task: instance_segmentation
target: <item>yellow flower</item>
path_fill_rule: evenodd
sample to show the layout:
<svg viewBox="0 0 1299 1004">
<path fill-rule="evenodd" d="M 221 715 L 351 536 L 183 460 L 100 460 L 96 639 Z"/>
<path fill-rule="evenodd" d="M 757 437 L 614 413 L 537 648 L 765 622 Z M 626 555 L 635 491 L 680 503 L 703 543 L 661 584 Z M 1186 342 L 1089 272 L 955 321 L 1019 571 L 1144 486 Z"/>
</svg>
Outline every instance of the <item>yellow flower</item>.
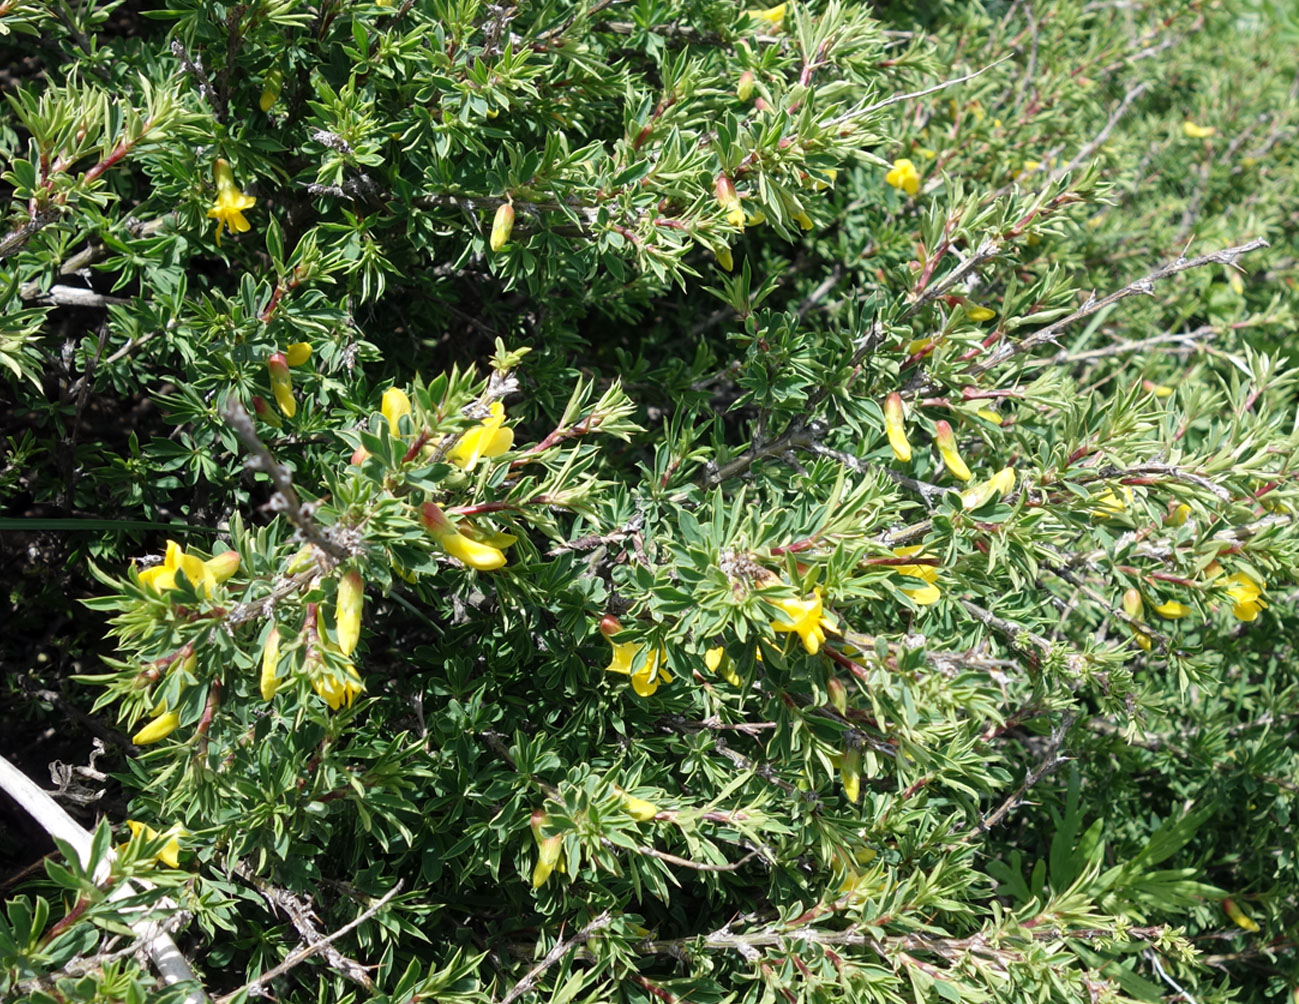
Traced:
<svg viewBox="0 0 1299 1004">
<path fill-rule="evenodd" d="M 1120 484 L 1121 497 L 1112 490 L 1108 490 L 1098 500 L 1098 504 L 1090 510 L 1090 514 L 1098 518 L 1108 518 L 1121 515 L 1134 500 L 1134 495 L 1130 486 Z"/>
<path fill-rule="evenodd" d="M 1164 603 L 1152 606 L 1152 610 L 1161 617 L 1168 619 L 1181 619 L 1186 617 L 1191 613 L 1191 608 L 1185 604 L 1174 600 L 1171 600 Z"/>
<path fill-rule="evenodd" d="M 950 424 L 944 420 L 940 420 L 936 422 L 935 442 L 945 467 L 952 476 L 962 481 L 969 481 L 972 475 L 968 467 L 959 454 L 953 430 Z"/>
<path fill-rule="evenodd" d="M 1143 618 L 1144 606 L 1140 592 L 1135 588 L 1130 588 L 1125 591 L 1122 602 L 1122 610 L 1134 621 L 1140 622 Z M 1137 643 L 1144 650 L 1148 652 L 1151 648 L 1152 642 L 1150 636 L 1142 631 L 1134 624 L 1129 624 Z"/>
<path fill-rule="evenodd" d="M 311 344 L 306 342 L 297 342 L 289 345 L 284 351 L 284 355 L 287 362 L 290 367 L 296 367 L 305 363 L 310 357 L 313 350 Z"/>
<path fill-rule="evenodd" d="M 840 767 L 840 774 L 844 792 L 849 801 L 854 804 L 858 803 L 860 799 L 861 773 L 862 756 L 860 750 L 854 746 L 847 747 L 843 754 Z"/>
<path fill-rule="evenodd" d="M 161 834 L 146 824 L 128 818 L 125 823 L 131 831 L 133 839 L 139 839 L 142 834 L 145 841 L 156 841 L 165 836 L 169 838 L 164 846 L 154 856 L 154 860 L 159 861 L 172 868 L 179 868 L 179 862 L 178 855 L 180 850 L 179 835 L 185 835 L 185 831 L 178 826 L 171 827 L 166 834 Z"/>
<path fill-rule="evenodd" d="M 490 236 L 489 245 L 493 252 L 499 252 L 508 242 L 511 236 L 515 217 L 515 210 L 510 202 L 504 202 L 497 208 L 494 218 Z"/>
<path fill-rule="evenodd" d="M 821 592 L 817 587 L 811 600 L 789 599 L 772 599 L 766 601 L 779 609 L 783 616 L 770 622 L 772 629 L 779 633 L 795 633 L 799 635 L 807 652 L 815 655 L 826 639 L 825 629 L 832 626 L 830 621 L 824 617 Z"/>
<path fill-rule="evenodd" d="M 1226 590 L 1228 595 L 1233 601 L 1233 614 L 1238 620 L 1247 622 L 1254 621 L 1267 604 L 1261 597 L 1265 584 L 1260 584 L 1247 574 L 1242 572 L 1236 572 L 1228 577 Z"/>
<path fill-rule="evenodd" d="M 292 386 L 292 379 L 287 358 L 283 353 L 275 352 L 268 357 L 267 365 L 270 384 L 278 406 L 286 417 L 293 418 L 296 412 L 296 401 Z"/>
<path fill-rule="evenodd" d="M 705 664 L 709 671 L 720 676 L 733 686 L 741 686 L 743 682 L 735 668 L 734 663 L 726 653 L 724 647 L 718 646 L 705 651 Z"/>
<path fill-rule="evenodd" d="M 757 21 L 766 22 L 766 26 L 774 32 L 782 29 L 788 3 L 782 3 L 766 9 L 749 11 L 750 16 Z"/>
<path fill-rule="evenodd" d="M 502 427 L 505 416 L 504 405 L 499 401 L 495 401 L 490 405 L 488 418 L 462 435 L 458 442 L 447 454 L 447 461 L 471 471 L 482 457 L 493 458 L 503 454 L 512 448 L 514 440 L 513 429 Z"/>
<path fill-rule="evenodd" d="M 1216 134 L 1216 127 L 1210 126 L 1201 126 L 1189 119 L 1184 121 L 1182 126 L 1184 134 L 1189 138 L 1200 139 L 1211 137 Z"/>
<path fill-rule="evenodd" d="M 364 584 L 360 573 L 355 569 L 351 569 L 342 578 L 338 588 L 336 612 L 336 628 L 338 649 L 345 656 L 350 656 L 355 649 L 360 637 L 361 620 L 364 598 Z"/>
<path fill-rule="evenodd" d="M 532 875 L 532 884 L 534 889 L 540 888 L 548 879 L 557 866 L 563 871 L 561 856 L 563 842 L 563 834 L 543 836 L 542 829 L 549 821 L 545 813 L 540 810 L 534 810 L 530 824 L 538 850 L 538 859 Z"/>
<path fill-rule="evenodd" d="M 356 673 L 350 661 L 346 666 L 345 672 L 341 674 L 327 668 L 318 661 L 311 667 L 310 678 L 313 689 L 324 700 L 331 710 L 336 710 L 343 705 L 350 707 L 358 694 L 364 691 L 364 683 Z"/>
<path fill-rule="evenodd" d="M 280 636 L 277 627 L 272 629 L 267 639 L 263 651 L 259 684 L 260 693 L 264 700 L 270 701 L 278 690 L 279 682 L 277 676 Z"/>
<path fill-rule="evenodd" d="M 506 565 L 506 557 L 500 548 L 475 540 L 460 533 L 456 527 L 434 503 L 426 502 L 420 507 L 419 518 L 424 528 L 444 550 L 467 566 L 480 571 L 491 571 Z"/>
<path fill-rule="evenodd" d="M 259 98 L 259 107 L 263 113 L 268 113 L 278 99 L 281 92 L 283 81 L 283 71 L 277 67 L 271 69 L 265 78 L 262 92 Z"/>
<path fill-rule="evenodd" d="M 187 555 L 178 542 L 168 539 L 163 563 L 140 572 L 138 577 L 141 584 L 160 593 L 177 588 L 176 573 L 183 572 L 187 580 L 209 597 L 214 586 L 229 579 L 239 567 L 239 553 L 230 549 L 204 562 L 194 555 Z"/>
<path fill-rule="evenodd" d="M 250 208 L 256 203 L 256 198 L 242 193 L 235 183 L 230 166 L 224 159 L 217 159 L 214 168 L 214 176 L 217 187 L 217 195 L 215 203 L 207 212 L 207 217 L 218 220 L 216 240 L 219 247 L 223 227 L 228 226 L 232 232 L 241 233 L 249 231 L 251 226 L 243 215 L 243 210 Z"/>
<path fill-rule="evenodd" d="M 1242 910 L 1230 897 L 1222 901 L 1223 909 L 1233 921 L 1241 928 L 1252 933 L 1257 933 L 1260 929 L 1259 925 Z"/>
<path fill-rule="evenodd" d="M 715 194 L 718 204 L 727 214 L 727 219 L 730 224 L 741 230 L 745 227 L 746 218 L 740 199 L 733 182 L 725 173 L 720 173 L 715 180 Z"/>
<path fill-rule="evenodd" d="M 606 671 L 630 676 L 634 691 L 641 697 L 651 696 L 661 683 L 672 683 L 672 677 L 666 666 L 667 657 L 666 650 L 660 647 L 647 653 L 643 667 L 633 670 L 636 657 L 645 646 L 638 642 L 614 642 L 613 637 L 623 629 L 616 617 L 606 616 L 600 622 L 599 629 L 612 646 L 612 657 Z"/>
<path fill-rule="evenodd" d="M 999 426 L 1003 424 L 1003 420 L 999 414 L 990 408 L 981 408 L 976 411 L 976 415 L 981 418 L 994 424 Z"/>
<path fill-rule="evenodd" d="M 392 387 L 384 392 L 381 403 L 381 411 L 388 423 L 391 435 L 395 437 L 400 435 L 399 419 L 403 416 L 408 416 L 412 414 L 412 407 L 409 397 L 400 388 Z"/>
<path fill-rule="evenodd" d="M 941 591 L 936 585 L 938 574 L 938 566 L 926 564 L 892 566 L 892 570 L 897 574 L 924 581 L 926 585 L 917 589 L 901 588 L 901 591 L 919 605 L 924 606 L 934 604 L 941 596 Z M 896 548 L 892 550 L 896 557 L 910 557 L 914 556 L 925 557 L 923 553 L 923 545 Z"/>
<path fill-rule="evenodd" d="M 904 463 L 911 461 L 912 452 L 905 432 L 903 403 L 899 393 L 895 391 L 887 396 L 883 409 L 887 437 L 891 448 L 896 458 Z"/>
<path fill-rule="evenodd" d="M 1013 468 L 1007 467 L 980 484 L 963 490 L 960 494 L 963 508 L 967 510 L 978 509 L 994 498 L 998 498 L 1014 490 L 1016 480 Z"/>
<path fill-rule="evenodd" d="M 1184 525 L 1191 514 L 1192 510 L 1190 506 L 1184 503 L 1180 503 L 1165 516 L 1164 521 L 1167 525 L 1178 526 Z"/>
<path fill-rule="evenodd" d="M 984 306 L 970 304 L 965 306 L 965 314 L 968 319 L 975 322 L 980 322 L 992 319 L 996 317 L 996 312 Z"/>
<path fill-rule="evenodd" d="M 132 738 L 132 742 L 137 745 L 147 745 L 160 741 L 168 736 L 179 726 L 179 715 L 175 712 L 169 711 L 160 715 L 137 732 Z"/>
<path fill-rule="evenodd" d="M 891 170 L 886 173 L 885 180 L 888 185 L 903 190 L 910 196 L 916 195 L 920 186 L 920 176 L 911 159 L 903 158 L 894 161 Z"/>
</svg>

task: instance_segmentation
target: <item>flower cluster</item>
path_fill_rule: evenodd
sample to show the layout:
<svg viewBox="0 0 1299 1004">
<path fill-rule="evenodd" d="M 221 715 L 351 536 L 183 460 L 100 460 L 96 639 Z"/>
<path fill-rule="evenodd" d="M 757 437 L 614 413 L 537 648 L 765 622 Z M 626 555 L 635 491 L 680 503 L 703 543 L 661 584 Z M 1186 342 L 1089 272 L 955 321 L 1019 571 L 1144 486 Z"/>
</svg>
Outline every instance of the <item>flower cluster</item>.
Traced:
<svg viewBox="0 0 1299 1004">
<path fill-rule="evenodd" d="M 605 667 L 606 671 L 630 676 L 634 691 L 641 697 L 648 697 L 656 692 L 660 684 L 671 683 L 673 679 L 667 667 L 667 654 L 664 648 L 653 648 L 648 651 L 641 666 L 634 669 L 637 657 L 645 645 L 637 642 L 616 642 L 612 639 L 624 629 L 616 617 L 606 616 L 600 621 L 600 631 L 609 640 L 612 647 L 611 662 Z"/>
</svg>

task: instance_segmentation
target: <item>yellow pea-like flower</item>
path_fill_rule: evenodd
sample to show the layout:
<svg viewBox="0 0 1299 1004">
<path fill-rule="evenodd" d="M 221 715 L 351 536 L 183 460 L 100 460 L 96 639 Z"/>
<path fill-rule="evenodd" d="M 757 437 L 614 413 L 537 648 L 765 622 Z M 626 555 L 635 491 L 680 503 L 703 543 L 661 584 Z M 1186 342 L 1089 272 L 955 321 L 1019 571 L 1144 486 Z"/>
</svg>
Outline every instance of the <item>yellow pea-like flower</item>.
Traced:
<svg viewBox="0 0 1299 1004">
<path fill-rule="evenodd" d="M 412 405 L 409 398 L 404 391 L 393 386 L 384 392 L 381 402 L 381 412 L 387 421 L 391 435 L 395 437 L 400 436 L 400 417 L 412 415 Z"/>
<path fill-rule="evenodd" d="M 885 429 L 890 446 L 896 458 L 903 463 L 909 462 L 913 455 L 905 431 L 903 402 L 899 393 L 895 391 L 888 395 L 883 408 L 885 423 Z"/>
<path fill-rule="evenodd" d="M 953 430 L 950 424 L 944 420 L 938 420 L 936 424 L 935 442 L 945 467 L 952 476 L 962 481 L 969 481 L 972 475 L 968 467 L 959 454 Z"/>
<path fill-rule="evenodd" d="M 132 736 L 132 742 L 137 745 L 148 745 L 162 740 L 172 733 L 179 726 L 179 715 L 173 711 L 168 711 L 158 716 Z"/>
<path fill-rule="evenodd" d="M 296 414 L 296 401 L 292 386 L 292 379 L 288 361 L 283 353 L 275 352 L 267 360 L 268 373 L 273 394 L 282 413 L 291 419 Z"/>
<path fill-rule="evenodd" d="M 263 699 L 269 701 L 273 698 L 279 687 L 277 672 L 279 658 L 280 636 L 277 628 L 272 628 L 263 649 L 259 682 L 259 690 Z"/>
<path fill-rule="evenodd" d="M 299 342 L 288 345 L 284 352 L 285 359 L 290 367 L 297 367 L 307 362 L 313 351 L 311 344 L 306 342 Z"/>
<path fill-rule="evenodd" d="M 339 652 L 349 657 L 354 651 L 359 641 L 364 597 L 364 583 L 358 570 L 350 569 L 341 579 L 338 590 L 336 613 L 336 629 Z"/>
<path fill-rule="evenodd" d="M 1223 909 L 1233 921 L 1241 928 L 1252 933 L 1257 933 L 1260 929 L 1259 925 L 1240 908 L 1230 897 L 1222 901 Z"/>
</svg>

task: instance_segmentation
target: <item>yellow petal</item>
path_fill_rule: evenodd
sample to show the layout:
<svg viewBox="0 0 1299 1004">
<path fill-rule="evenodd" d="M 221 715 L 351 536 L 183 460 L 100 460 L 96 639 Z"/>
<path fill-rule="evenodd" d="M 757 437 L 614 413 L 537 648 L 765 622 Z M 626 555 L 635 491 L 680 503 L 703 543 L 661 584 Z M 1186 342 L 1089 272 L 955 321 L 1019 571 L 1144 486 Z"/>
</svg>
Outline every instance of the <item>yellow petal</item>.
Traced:
<svg viewBox="0 0 1299 1004">
<path fill-rule="evenodd" d="M 439 542 L 447 553 L 461 561 L 465 565 L 479 571 L 490 571 L 498 569 L 506 564 L 506 557 L 500 549 L 474 540 L 456 532 L 440 537 Z"/>
<path fill-rule="evenodd" d="M 277 628 L 272 628 L 264 647 L 261 665 L 259 684 L 260 694 L 264 700 L 270 701 L 278 690 L 279 682 L 277 675 L 280 636 Z"/>
<path fill-rule="evenodd" d="M 291 344 L 285 349 L 284 354 L 289 366 L 294 367 L 299 366 L 307 362 L 311 355 L 313 350 L 311 344 L 306 342 L 299 342 Z"/>
<path fill-rule="evenodd" d="M 135 734 L 132 738 L 132 742 L 137 745 L 146 745 L 157 742 L 167 737 L 179 726 L 179 715 L 172 710 L 157 717 Z"/>
</svg>

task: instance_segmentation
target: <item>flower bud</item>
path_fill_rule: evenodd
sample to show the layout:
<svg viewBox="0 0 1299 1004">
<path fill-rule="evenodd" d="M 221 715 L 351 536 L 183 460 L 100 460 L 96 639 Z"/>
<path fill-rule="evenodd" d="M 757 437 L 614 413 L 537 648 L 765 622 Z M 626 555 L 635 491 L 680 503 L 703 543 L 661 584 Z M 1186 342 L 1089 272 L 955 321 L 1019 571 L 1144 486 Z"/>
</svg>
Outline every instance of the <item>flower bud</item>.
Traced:
<svg viewBox="0 0 1299 1004">
<path fill-rule="evenodd" d="M 705 651 L 705 664 L 709 671 L 720 676 L 733 686 L 743 686 L 743 680 L 736 670 L 733 661 L 722 646 L 718 646 Z"/>
<path fill-rule="evenodd" d="M 754 75 L 751 71 L 745 70 L 740 77 L 737 86 L 736 94 L 739 101 L 746 102 L 751 98 L 754 89 L 755 81 Z"/>
<path fill-rule="evenodd" d="M 969 481 L 972 476 L 968 467 L 959 454 L 954 434 L 951 426 L 946 420 L 938 420 L 936 424 L 936 430 L 935 441 L 944 465 L 949 473 L 954 477 L 962 481 Z"/>
<path fill-rule="evenodd" d="M 364 446 L 358 446 L 353 452 L 349 460 L 349 463 L 356 466 L 361 466 L 370 455 Z"/>
<path fill-rule="evenodd" d="M 267 401 L 262 397 L 258 395 L 254 395 L 251 400 L 254 412 L 260 420 L 275 428 L 281 428 L 282 424 L 281 420 L 270 407 Z"/>
<path fill-rule="evenodd" d="M 966 317 L 970 320 L 976 322 L 981 322 L 992 319 L 996 317 L 996 312 L 984 306 L 967 304 L 965 311 Z"/>
<path fill-rule="evenodd" d="M 490 238 L 490 247 L 493 252 L 499 252 L 510 240 L 515 217 L 514 207 L 508 202 L 504 202 L 497 208 L 494 218 Z"/>
<path fill-rule="evenodd" d="M 1178 601 L 1171 600 L 1164 603 L 1152 606 L 1152 610 L 1161 617 L 1168 619 L 1181 619 L 1187 617 L 1191 611 L 1190 607 Z"/>
<path fill-rule="evenodd" d="M 1144 613 L 1144 605 L 1139 591 L 1135 588 L 1130 588 L 1125 591 L 1122 601 L 1122 610 L 1135 621 L 1140 621 Z M 1129 626 L 1133 632 L 1136 642 L 1144 650 L 1148 652 L 1151 648 L 1151 638 L 1135 626 L 1130 624 Z"/>
<path fill-rule="evenodd" d="M 619 633 L 623 630 L 621 623 L 618 618 L 607 614 L 600 619 L 599 626 L 600 633 L 607 638 L 611 638 Z"/>
<path fill-rule="evenodd" d="M 840 770 L 841 780 L 845 795 L 851 803 L 856 804 L 860 801 L 861 767 L 862 759 L 860 749 L 854 745 L 850 745 L 844 750 Z"/>
<path fill-rule="evenodd" d="M 271 386 L 274 396 L 281 411 L 286 417 L 293 418 L 296 412 L 296 401 L 292 387 L 292 380 L 287 359 L 281 352 L 275 352 L 267 359 L 267 364 Z"/>
<path fill-rule="evenodd" d="M 392 387 L 385 391 L 382 397 L 381 412 L 388 422 L 390 433 L 395 437 L 400 435 L 399 419 L 403 416 L 408 416 L 412 414 L 412 407 L 409 397 L 400 388 Z"/>
<path fill-rule="evenodd" d="M 538 850 L 538 858 L 532 877 L 532 885 L 535 890 L 543 886 L 559 862 L 563 839 L 562 834 L 543 836 L 542 830 L 549 819 L 542 810 L 533 810 L 530 824 Z"/>
<path fill-rule="evenodd" d="M 727 212 L 727 221 L 742 231 L 745 225 L 745 214 L 739 197 L 733 182 L 725 173 L 720 173 L 715 180 L 715 193 L 717 201 L 721 208 Z"/>
<path fill-rule="evenodd" d="M 260 692 L 263 699 L 269 701 L 274 697 L 279 685 L 277 676 L 280 636 L 277 628 L 273 627 L 267 639 L 263 650 L 259 683 Z"/>
<path fill-rule="evenodd" d="M 233 576 L 240 566 L 240 560 L 239 553 L 232 549 L 215 556 L 204 563 L 205 574 L 204 579 L 210 573 L 215 583 L 221 583 Z"/>
<path fill-rule="evenodd" d="M 1242 910 L 1230 897 L 1222 901 L 1222 905 L 1225 912 L 1240 928 L 1252 933 L 1256 933 L 1260 930 L 1259 925 Z"/>
<path fill-rule="evenodd" d="M 828 694 L 831 704 L 841 716 L 847 714 L 847 692 L 843 683 L 836 677 L 832 677 L 829 681 L 827 687 Z"/>
<path fill-rule="evenodd" d="M 640 823 L 653 819 L 660 811 L 658 807 L 649 801 L 630 795 L 615 785 L 615 791 L 622 796 L 623 807 L 627 814 Z"/>
<path fill-rule="evenodd" d="M 338 590 L 336 612 L 335 616 L 339 651 L 345 656 L 350 656 L 355 649 L 359 640 L 364 596 L 364 584 L 360 573 L 355 569 L 351 569 L 341 579 Z"/>
<path fill-rule="evenodd" d="M 179 725 L 179 715 L 172 710 L 160 715 L 136 733 L 132 738 L 132 742 L 137 745 L 147 745 L 160 741 L 172 733 Z"/>
<path fill-rule="evenodd" d="M 271 70 L 265 78 L 262 92 L 259 99 L 259 107 L 263 113 L 268 113 L 278 99 L 282 88 L 283 80 L 283 72 L 277 67 Z"/>
<path fill-rule="evenodd" d="M 455 527 L 437 505 L 431 502 L 426 502 L 419 508 L 419 520 L 427 533 L 436 538 L 457 532 Z"/>
<path fill-rule="evenodd" d="M 884 405 L 885 427 L 889 443 L 896 458 L 904 463 L 911 461 L 912 453 L 905 431 L 903 403 L 900 394 L 896 391 L 889 394 Z"/>
<path fill-rule="evenodd" d="M 723 248 L 714 252 L 716 259 L 719 264 L 725 271 L 729 272 L 733 271 L 734 263 L 732 251 L 728 248 Z"/>
</svg>

